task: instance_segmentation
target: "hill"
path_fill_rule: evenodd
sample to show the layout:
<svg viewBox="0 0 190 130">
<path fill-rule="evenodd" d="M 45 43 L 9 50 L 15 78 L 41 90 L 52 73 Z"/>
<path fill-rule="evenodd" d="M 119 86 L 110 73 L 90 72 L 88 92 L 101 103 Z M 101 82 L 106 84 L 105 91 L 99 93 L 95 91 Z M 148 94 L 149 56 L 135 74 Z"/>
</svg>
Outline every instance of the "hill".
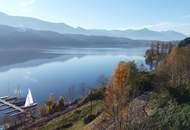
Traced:
<svg viewBox="0 0 190 130">
<path fill-rule="evenodd" d="M 64 34 L 76 34 L 89 35 L 102 36 L 119 37 L 123 37 L 138 40 L 162 40 L 166 41 L 175 40 L 181 40 L 185 38 L 186 36 L 183 34 L 178 32 L 172 31 L 161 31 L 163 32 L 153 31 L 148 29 L 132 30 L 131 29 L 127 30 L 105 30 L 89 29 L 79 28 L 81 27 L 75 28 L 70 26 L 63 23 L 57 23 L 49 22 L 34 18 L 28 17 L 14 16 L 10 16 L 6 14 L 2 13 L 0 13 L 0 24 L 9 26 L 18 27 L 22 29 L 29 28 L 37 30 L 52 31 Z"/>
</svg>

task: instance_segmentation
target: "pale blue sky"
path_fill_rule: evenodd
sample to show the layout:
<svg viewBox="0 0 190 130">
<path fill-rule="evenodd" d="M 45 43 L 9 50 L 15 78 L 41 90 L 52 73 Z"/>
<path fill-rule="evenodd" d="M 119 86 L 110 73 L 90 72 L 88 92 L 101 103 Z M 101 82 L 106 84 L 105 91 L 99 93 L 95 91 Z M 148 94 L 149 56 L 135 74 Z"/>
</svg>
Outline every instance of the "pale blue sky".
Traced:
<svg viewBox="0 0 190 130">
<path fill-rule="evenodd" d="M 0 0 L 0 11 L 12 15 L 23 16 L 27 16 L 34 17 L 49 21 L 56 22 L 63 22 L 74 27 L 78 27 L 78 26 L 89 29 L 123 29 L 121 30 L 132 28 L 132 29 L 147 28 L 155 30 L 173 30 L 181 32 L 190 35 L 190 0 Z"/>
</svg>

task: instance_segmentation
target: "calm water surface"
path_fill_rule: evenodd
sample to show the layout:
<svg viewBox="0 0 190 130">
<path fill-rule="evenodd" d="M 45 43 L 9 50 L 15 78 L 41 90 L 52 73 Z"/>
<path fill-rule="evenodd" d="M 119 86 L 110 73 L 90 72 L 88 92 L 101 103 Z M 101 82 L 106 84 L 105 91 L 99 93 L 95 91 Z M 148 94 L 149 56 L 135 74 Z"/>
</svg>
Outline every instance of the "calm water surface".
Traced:
<svg viewBox="0 0 190 130">
<path fill-rule="evenodd" d="M 46 53 L 59 54 L 59 56 L 52 58 L 44 58 L 32 59 L 28 61 L 21 63 L 16 63 L 11 65 L 0 67 L 0 96 L 11 95 L 11 96 L 16 95 L 19 87 L 21 96 L 25 96 L 28 88 L 30 88 L 35 100 L 40 102 L 46 99 L 50 95 L 58 96 L 63 95 L 67 96 L 71 88 L 74 92 L 76 96 L 81 95 L 84 91 L 84 87 L 91 87 L 96 85 L 99 78 L 102 75 L 109 77 L 115 67 L 120 60 L 125 61 L 134 60 L 138 64 L 144 64 L 144 53 L 147 48 L 126 49 L 122 49 L 116 48 L 115 49 L 109 48 L 103 48 L 105 49 L 97 48 L 92 49 L 88 48 L 78 49 L 73 48 L 69 49 L 47 50 L 42 50 Z"/>
</svg>

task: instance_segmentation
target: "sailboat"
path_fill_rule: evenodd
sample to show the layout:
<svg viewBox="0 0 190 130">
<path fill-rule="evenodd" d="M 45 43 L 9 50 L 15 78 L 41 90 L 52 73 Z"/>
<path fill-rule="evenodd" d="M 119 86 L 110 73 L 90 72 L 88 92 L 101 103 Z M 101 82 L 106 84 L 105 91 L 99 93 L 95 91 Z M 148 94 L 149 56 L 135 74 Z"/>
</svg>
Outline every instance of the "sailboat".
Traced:
<svg viewBox="0 0 190 130">
<path fill-rule="evenodd" d="M 28 89 L 28 93 L 26 99 L 24 106 L 24 108 L 31 107 L 37 104 L 35 103 L 34 103 L 31 91 L 32 90 Z"/>
</svg>

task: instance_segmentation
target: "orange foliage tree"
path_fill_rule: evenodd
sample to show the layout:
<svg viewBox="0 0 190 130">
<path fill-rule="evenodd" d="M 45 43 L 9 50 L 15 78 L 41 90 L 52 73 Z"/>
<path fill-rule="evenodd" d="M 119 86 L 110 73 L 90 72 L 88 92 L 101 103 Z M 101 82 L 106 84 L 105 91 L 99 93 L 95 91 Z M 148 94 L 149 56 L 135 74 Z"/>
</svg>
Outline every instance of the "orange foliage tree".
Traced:
<svg viewBox="0 0 190 130">
<path fill-rule="evenodd" d="M 110 114 L 113 119 L 115 126 L 121 129 L 122 126 L 120 125 L 124 124 L 122 118 L 122 111 L 124 107 L 125 109 L 130 100 L 133 96 L 133 94 L 135 86 L 137 86 L 138 76 L 138 70 L 134 62 L 127 62 L 129 63 L 124 62 L 120 62 L 117 66 L 112 75 L 111 81 L 110 82 L 106 88 L 105 101 L 106 111 Z"/>
</svg>

